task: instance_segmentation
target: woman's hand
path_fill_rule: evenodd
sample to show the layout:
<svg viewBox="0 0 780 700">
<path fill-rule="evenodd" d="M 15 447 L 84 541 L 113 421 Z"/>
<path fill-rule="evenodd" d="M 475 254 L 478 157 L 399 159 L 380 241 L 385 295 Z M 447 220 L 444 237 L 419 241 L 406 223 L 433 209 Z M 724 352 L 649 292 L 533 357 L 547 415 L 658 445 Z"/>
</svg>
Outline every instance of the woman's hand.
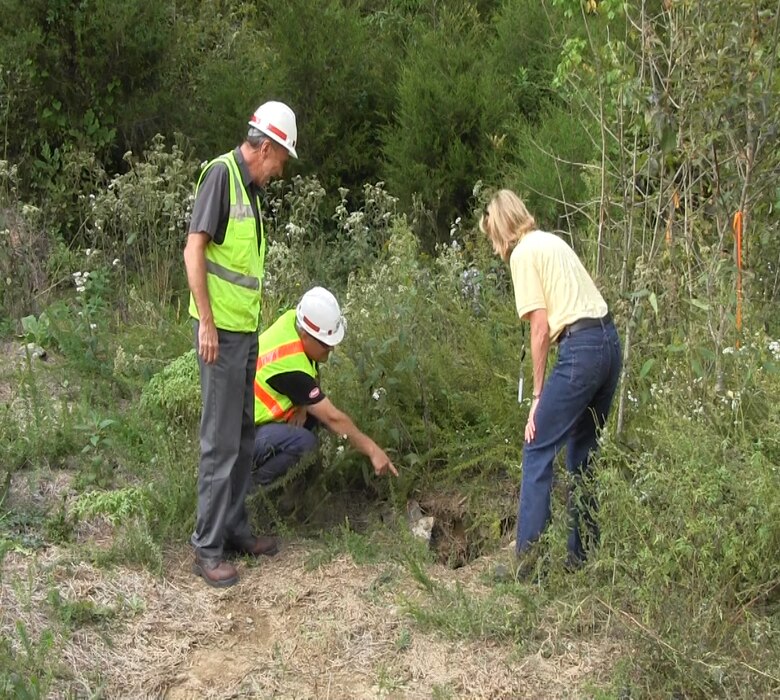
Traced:
<svg viewBox="0 0 780 700">
<path fill-rule="evenodd" d="M 533 399 L 529 413 L 527 423 L 525 429 L 525 442 L 532 442 L 535 436 L 536 427 L 535 426 L 535 414 L 539 401 L 539 397 Z"/>
</svg>

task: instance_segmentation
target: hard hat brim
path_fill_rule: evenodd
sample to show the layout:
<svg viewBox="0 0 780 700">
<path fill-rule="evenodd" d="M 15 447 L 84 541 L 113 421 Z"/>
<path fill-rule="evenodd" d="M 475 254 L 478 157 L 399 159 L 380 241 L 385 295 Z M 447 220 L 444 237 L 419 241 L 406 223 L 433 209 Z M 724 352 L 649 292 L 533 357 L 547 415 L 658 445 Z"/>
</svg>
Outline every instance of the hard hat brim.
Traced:
<svg viewBox="0 0 780 700">
<path fill-rule="evenodd" d="M 325 344 L 334 347 L 340 343 L 343 339 L 345 334 L 345 325 L 343 320 L 339 327 L 334 334 L 324 337 L 320 337 L 314 336 L 319 340 Z"/>
<path fill-rule="evenodd" d="M 284 141 L 277 135 L 257 124 L 257 122 L 247 121 L 248 125 L 262 132 L 266 136 L 280 145 L 284 147 L 293 158 L 298 159 L 297 152 L 295 148 Z"/>
</svg>

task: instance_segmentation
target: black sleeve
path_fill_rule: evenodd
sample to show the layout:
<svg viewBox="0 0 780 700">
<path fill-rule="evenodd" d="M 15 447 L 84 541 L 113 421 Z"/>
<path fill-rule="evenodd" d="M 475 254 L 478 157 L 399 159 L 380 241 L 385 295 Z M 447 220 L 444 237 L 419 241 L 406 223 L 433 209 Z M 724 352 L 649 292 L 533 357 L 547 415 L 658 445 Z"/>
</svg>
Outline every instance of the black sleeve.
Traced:
<svg viewBox="0 0 780 700">
<path fill-rule="evenodd" d="M 313 377 L 304 372 L 298 371 L 292 371 L 275 375 L 268 380 L 268 384 L 276 391 L 289 397 L 295 406 L 304 406 L 316 404 L 326 397 Z"/>
<path fill-rule="evenodd" d="M 215 163 L 205 173 L 198 189 L 192 212 L 189 229 L 189 233 L 206 232 L 215 244 L 221 245 L 224 240 L 229 214 L 228 167 L 222 163 Z"/>
</svg>

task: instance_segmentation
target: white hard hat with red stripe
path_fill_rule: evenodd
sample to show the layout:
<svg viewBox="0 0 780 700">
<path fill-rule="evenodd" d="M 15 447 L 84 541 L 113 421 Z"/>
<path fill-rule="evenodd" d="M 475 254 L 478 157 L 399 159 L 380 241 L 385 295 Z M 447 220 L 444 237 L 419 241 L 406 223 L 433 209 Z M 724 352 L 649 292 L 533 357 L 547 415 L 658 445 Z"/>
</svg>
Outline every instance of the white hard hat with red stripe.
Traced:
<svg viewBox="0 0 780 700">
<path fill-rule="evenodd" d="M 273 140 L 285 147 L 292 157 L 297 158 L 296 146 L 297 140 L 297 128 L 295 115 L 291 108 L 282 102 L 270 101 L 258 106 L 248 123 L 252 127 L 257 129 Z"/>
<path fill-rule="evenodd" d="M 346 328 L 346 321 L 342 315 L 338 302 L 332 293 L 323 287 L 314 287 L 306 292 L 302 297 L 296 309 L 296 319 L 300 328 L 313 337 L 330 346 L 335 346 L 343 339 Z"/>
</svg>

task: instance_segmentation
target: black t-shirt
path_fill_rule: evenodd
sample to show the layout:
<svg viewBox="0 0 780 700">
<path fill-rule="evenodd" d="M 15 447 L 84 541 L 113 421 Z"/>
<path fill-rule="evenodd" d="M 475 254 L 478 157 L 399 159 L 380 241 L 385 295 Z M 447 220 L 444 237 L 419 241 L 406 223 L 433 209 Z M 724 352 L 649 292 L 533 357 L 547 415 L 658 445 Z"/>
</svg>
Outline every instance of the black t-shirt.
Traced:
<svg viewBox="0 0 780 700">
<path fill-rule="evenodd" d="M 215 163 L 206 171 L 199 186 L 191 217 L 189 229 L 190 233 L 206 232 L 217 246 L 223 243 L 228 222 L 230 207 L 229 180 L 228 167 L 223 163 Z M 257 196 L 263 197 L 263 191 L 252 180 L 240 150 L 238 147 L 234 152 L 243 183 L 250 197 L 250 203 L 255 217 L 258 233 L 260 230 L 260 213 L 257 207 Z"/>
<path fill-rule="evenodd" d="M 302 371 L 290 371 L 277 374 L 266 381 L 276 391 L 285 395 L 291 400 L 294 406 L 305 406 L 317 404 L 324 399 L 325 395 L 314 378 Z"/>
</svg>

